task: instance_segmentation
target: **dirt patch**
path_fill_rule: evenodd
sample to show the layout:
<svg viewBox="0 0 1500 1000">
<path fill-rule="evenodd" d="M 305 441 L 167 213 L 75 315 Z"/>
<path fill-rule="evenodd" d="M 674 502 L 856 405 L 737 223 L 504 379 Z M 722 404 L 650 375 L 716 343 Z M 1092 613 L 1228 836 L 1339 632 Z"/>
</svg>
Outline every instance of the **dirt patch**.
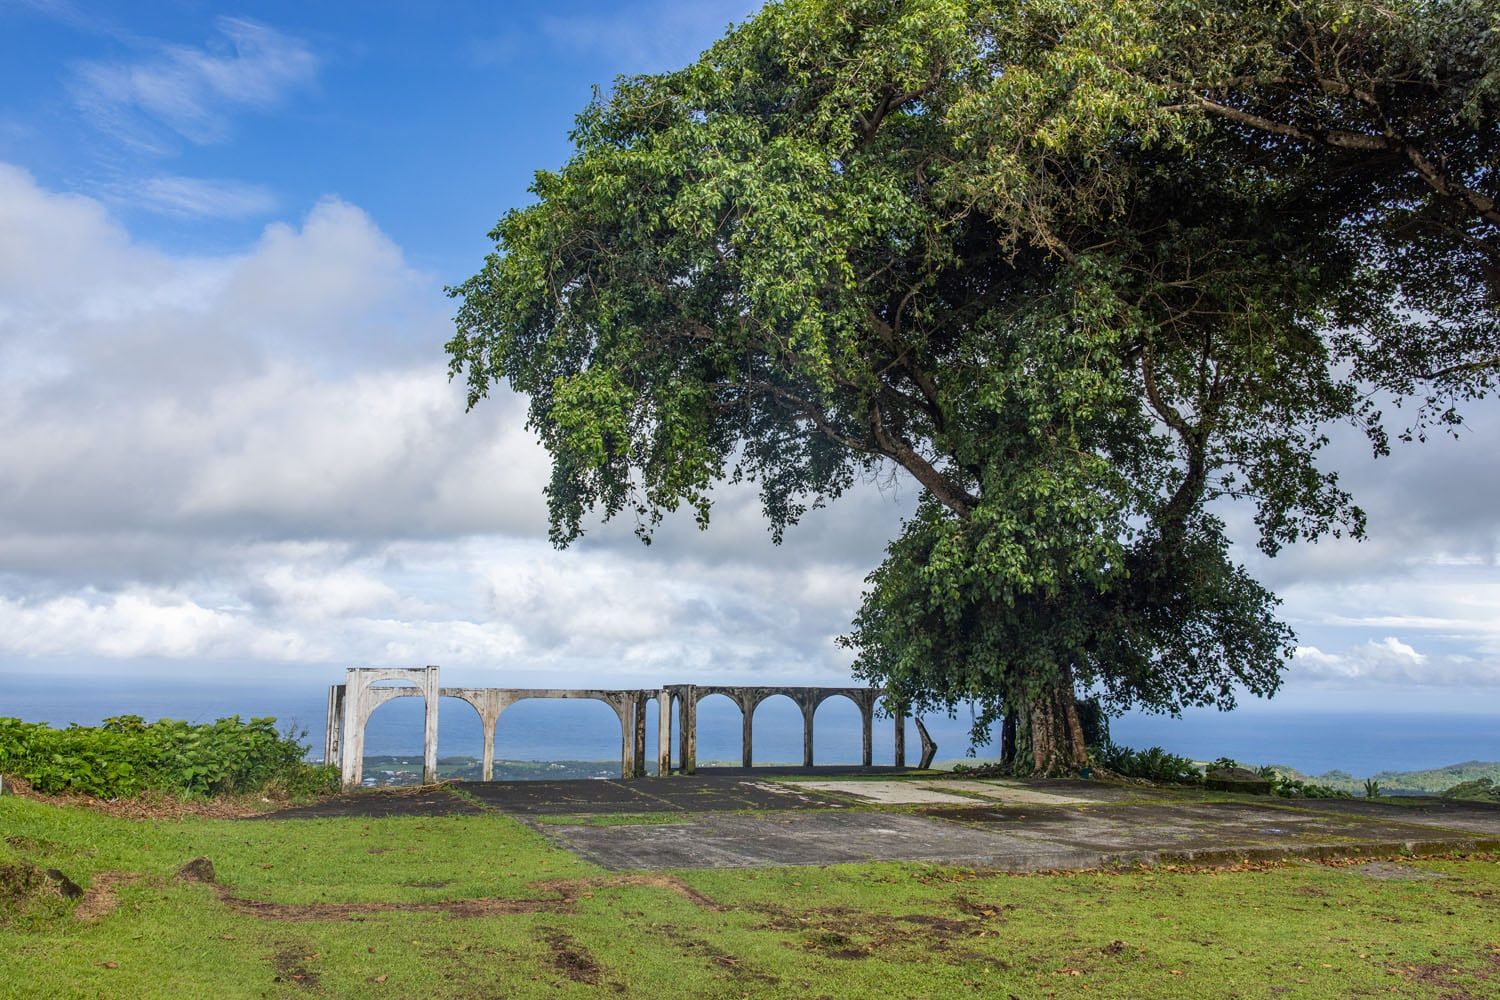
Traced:
<svg viewBox="0 0 1500 1000">
<path fill-rule="evenodd" d="M 987 903 L 967 898 L 955 900 L 961 916 L 930 914 L 885 915 L 848 907 L 826 907 L 797 912 L 772 905 L 758 908 L 767 918 L 760 928 L 796 933 L 803 948 L 831 958 L 859 959 L 897 949 L 907 948 L 941 956 L 952 962 L 968 962 L 976 957 L 973 951 L 957 947 L 962 942 L 995 935 L 1012 905 Z"/>
<path fill-rule="evenodd" d="M 349 920 L 373 913 L 396 912 L 437 912 L 460 918 L 518 914 L 571 911 L 586 890 L 630 886 L 648 886 L 665 888 L 707 910 L 722 911 L 723 907 L 678 879 L 667 876 L 625 876 L 536 882 L 530 887 L 550 894 L 536 898 L 514 899 L 486 897 L 438 901 L 286 904 L 240 897 L 218 882 L 212 862 L 206 858 L 195 858 L 178 870 L 178 878 L 209 886 L 224 905 L 238 912 L 269 920 L 292 922 Z"/>
<path fill-rule="evenodd" d="M 1411 982 L 1418 983 L 1439 991 L 1440 1000 L 1486 1000 L 1495 996 L 1493 985 L 1500 976 L 1500 955 L 1485 956 L 1480 967 L 1475 970 L 1465 970 L 1452 965 L 1436 964 L 1416 965 L 1394 968 L 1388 971 Z M 1459 978 L 1471 978 L 1479 981 L 1474 984 L 1459 983 Z"/>
<path fill-rule="evenodd" d="M 589 890 L 629 886 L 648 886 L 666 889 L 699 906 L 719 913 L 726 909 L 679 879 L 668 876 L 623 876 L 535 882 L 530 887 L 547 895 L 519 899 L 486 897 L 435 901 L 290 904 L 243 898 L 219 882 L 211 859 L 200 857 L 183 864 L 175 875 L 180 880 L 209 887 L 222 904 L 237 912 L 279 922 L 297 922 L 354 920 L 372 913 L 399 912 L 433 912 L 461 918 L 522 914 L 571 912 Z M 143 877 L 124 872 L 102 872 L 94 875 L 84 891 L 60 872 L 44 871 L 24 862 L 0 865 L 0 903 L 17 913 L 26 900 L 37 898 L 80 898 L 73 915 L 82 922 L 95 922 L 118 908 L 117 887 Z M 429 883 L 422 886 L 437 888 L 447 883 Z"/>
<path fill-rule="evenodd" d="M 575 895 L 582 889 L 604 889 L 625 886 L 646 886 L 666 889 L 704 909 L 716 912 L 724 912 L 731 908 L 721 905 L 677 877 L 661 875 L 621 875 L 567 880 L 554 880 L 532 883 L 533 888 L 564 892 L 570 891 Z"/>
<path fill-rule="evenodd" d="M 118 886 L 137 880 L 140 876 L 131 873 L 117 872 L 102 872 L 93 875 L 88 888 L 74 911 L 74 918 L 82 922 L 91 923 L 106 917 L 117 908 L 119 902 L 116 890 Z"/>
<path fill-rule="evenodd" d="M 542 940 L 549 949 L 549 964 L 558 972 L 571 981 L 593 986 L 601 985 L 603 979 L 604 969 L 581 944 L 560 929 L 552 928 L 542 928 L 539 933 Z"/>
<path fill-rule="evenodd" d="M 554 898 L 522 899 L 477 898 L 458 900 L 425 902 L 284 904 L 238 897 L 217 884 L 214 888 L 221 903 L 235 911 L 263 919 L 284 922 L 299 922 L 352 920 L 368 914 L 393 912 L 412 913 L 422 912 L 443 913 L 453 917 L 466 918 L 547 912 L 556 913 L 571 910 L 576 902 L 576 895 L 560 894 Z"/>
<path fill-rule="evenodd" d="M 1379 881 L 1420 881 L 1442 879 L 1449 877 L 1443 873 L 1430 871 L 1385 861 L 1374 861 L 1352 866 L 1351 870 L 1372 879 Z"/>
<path fill-rule="evenodd" d="M 680 927 L 668 926 L 663 929 L 665 939 L 684 954 L 703 959 L 716 968 L 724 971 L 738 981 L 772 985 L 780 982 L 779 977 L 758 969 L 706 940 L 684 933 Z"/>
<path fill-rule="evenodd" d="M 306 953 L 301 949 L 284 948 L 269 958 L 275 970 L 273 982 L 293 984 L 308 989 L 315 989 L 318 985 L 318 974 L 306 964 L 318 958 L 317 953 Z"/>
</svg>

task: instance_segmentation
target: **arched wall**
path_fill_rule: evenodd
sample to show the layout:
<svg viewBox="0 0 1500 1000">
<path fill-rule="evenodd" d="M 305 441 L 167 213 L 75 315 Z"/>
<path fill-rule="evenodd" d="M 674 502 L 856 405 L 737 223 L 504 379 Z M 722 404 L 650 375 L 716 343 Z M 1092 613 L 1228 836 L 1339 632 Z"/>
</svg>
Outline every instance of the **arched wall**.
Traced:
<svg viewBox="0 0 1500 1000">
<path fill-rule="evenodd" d="M 436 779 L 438 706 L 442 698 L 456 698 L 470 705 L 480 716 L 484 742 L 483 779 L 492 779 L 496 725 L 503 711 L 515 702 L 531 699 L 594 699 L 613 709 L 621 726 L 621 776 L 642 776 L 651 769 L 648 742 L 654 742 L 655 771 L 662 775 L 670 773 L 674 713 L 679 744 L 679 769 L 688 774 L 696 770 L 699 703 L 720 695 L 736 706 L 740 713 L 742 764 L 747 768 L 753 764 L 753 732 L 756 709 L 768 699 L 786 697 L 797 707 L 803 719 L 803 765 L 814 763 L 814 724 L 818 707 L 830 698 L 848 698 L 861 714 L 863 765 L 872 765 L 872 724 L 876 705 L 884 692 L 874 688 L 670 685 L 657 689 L 568 689 L 440 688 L 437 668 L 349 668 L 345 683 L 330 688 L 326 759 L 339 761 L 346 788 L 361 784 L 365 724 L 377 707 L 399 696 L 424 698 L 424 782 Z M 895 758 L 898 766 L 905 765 L 902 717 L 896 716 Z M 649 741 L 648 712 L 655 711 L 655 741 Z M 924 739 L 924 757 L 930 757 L 930 741 Z M 400 687 L 378 686 L 387 681 L 400 682 Z"/>
<path fill-rule="evenodd" d="M 863 726 L 863 718 L 860 703 L 843 691 L 820 699 L 814 709 L 812 717 L 812 761 L 827 764 L 852 764 L 858 762 L 861 748 L 857 746 L 851 746 L 846 738 L 830 737 L 818 738 L 824 734 L 836 728 L 842 729 L 847 726 L 847 720 L 852 720 L 856 728 Z"/>
<path fill-rule="evenodd" d="M 789 694 L 775 691 L 757 699 L 752 715 L 752 723 L 761 730 L 762 736 L 757 744 L 752 744 L 752 758 L 764 763 L 795 764 L 801 760 L 804 764 L 807 742 L 807 713 L 803 705 Z M 794 734 L 782 740 L 766 739 L 765 730 L 779 727 Z M 747 760 L 746 767 L 753 763 Z"/>
</svg>

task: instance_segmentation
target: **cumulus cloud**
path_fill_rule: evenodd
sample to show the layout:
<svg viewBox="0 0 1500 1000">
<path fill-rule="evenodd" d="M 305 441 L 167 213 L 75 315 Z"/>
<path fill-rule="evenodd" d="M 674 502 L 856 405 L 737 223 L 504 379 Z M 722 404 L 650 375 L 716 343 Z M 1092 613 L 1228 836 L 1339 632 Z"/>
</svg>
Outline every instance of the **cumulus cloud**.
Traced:
<svg viewBox="0 0 1500 1000">
<path fill-rule="evenodd" d="M 1429 656 L 1393 635 L 1376 640 L 1369 640 L 1355 645 L 1341 653 L 1327 652 L 1316 646 L 1297 647 L 1292 666 L 1292 677 L 1296 680 L 1344 684 L 1365 682 L 1390 686 L 1468 686 L 1487 687 L 1500 681 L 1500 657 L 1480 658 L 1461 654 Z"/>
<path fill-rule="evenodd" d="M 815 515 L 779 549 L 771 544 L 753 487 L 722 487 L 714 527 L 705 535 L 686 517 L 668 519 L 650 550 L 635 541 L 628 523 L 594 527 L 574 550 L 557 554 L 545 540 L 546 455 L 524 427 L 524 401 L 502 392 L 473 414 L 464 413 L 462 387 L 449 384 L 439 346 L 448 336 L 447 302 L 361 210 L 340 201 L 321 201 L 296 223 L 274 222 L 243 252 L 217 257 L 171 256 L 140 245 L 98 201 L 46 191 L 22 171 L 0 165 L 0 266 L 0 319 L 0 461 L 11 472 L 0 486 L 0 655 L 327 663 L 435 662 L 481 668 L 649 679 L 710 675 L 837 676 L 847 660 L 830 642 L 849 622 L 862 580 L 915 494 L 869 489 Z"/>
<path fill-rule="evenodd" d="M 863 585 L 917 494 L 904 479 L 864 483 L 772 545 L 753 485 L 721 486 L 710 531 L 670 517 L 647 549 L 633 538 L 630 522 L 594 526 L 580 543 L 560 554 L 546 543 L 547 457 L 524 426 L 524 401 L 504 391 L 466 415 L 461 386 L 449 385 L 440 346 L 449 336 L 451 304 L 362 210 L 333 198 L 314 204 L 299 218 L 273 222 L 240 251 L 215 256 L 168 254 L 138 242 L 101 201 L 45 190 L 21 169 L 0 164 L 0 467 L 0 666 L 53 657 L 123 664 L 149 657 L 235 670 L 247 663 L 300 665 L 317 672 L 352 665 L 437 663 L 507 683 L 642 683 L 706 678 L 837 682 L 847 678 L 848 656 L 832 640 L 847 629 Z M 1372 513 L 1373 544 L 1308 546 L 1251 566 L 1287 599 L 1282 610 L 1303 637 L 1288 685 L 1474 688 L 1500 680 L 1500 585 L 1493 550 L 1500 514 L 1481 498 L 1496 470 L 1471 456 L 1500 426 L 1481 407 L 1467 441 L 1411 449 L 1377 464 L 1351 445 L 1334 455 Z"/>
<path fill-rule="evenodd" d="M 219 35 L 202 48 L 166 44 L 144 59 L 128 62 L 83 62 L 74 68 L 72 88 L 75 103 L 97 126 L 133 144 L 149 148 L 163 145 L 163 129 L 199 145 L 224 141 L 231 132 L 231 114 L 246 109 L 266 109 L 276 106 L 290 91 L 307 86 L 315 80 L 319 61 L 305 42 L 249 19 L 221 17 L 215 23 Z"/>
</svg>

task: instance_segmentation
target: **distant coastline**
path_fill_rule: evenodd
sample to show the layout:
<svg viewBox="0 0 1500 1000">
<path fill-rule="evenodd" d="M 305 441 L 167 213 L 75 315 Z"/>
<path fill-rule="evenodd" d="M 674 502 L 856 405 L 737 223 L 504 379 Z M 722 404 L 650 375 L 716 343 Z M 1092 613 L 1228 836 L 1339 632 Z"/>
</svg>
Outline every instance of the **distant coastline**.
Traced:
<svg viewBox="0 0 1500 1000">
<path fill-rule="evenodd" d="M 1406 780 L 1389 776 L 1439 772 L 1471 762 L 1500 761 L 1500 708 L 1472 713 L 1313 712 L 1256 705 L 1235 713 L 1189 712 L 1182 719 L 1132 714 L 1111 721 L 1115 742 L 1142 749 L 1155 745 L 1202 762 L 1224 756 L 1255 765 L 1270 764 L 1340 787 L 1344 781 L 1335 771 L 1361 780 L 1370 775 L 1393 791 Z M 105 717 L 125 714 L 203 722 L 229 715 L 277 717 L 279 725 L 305 730 L 312 758 L 321 760 L 326 688 L 320 683 L 255 686 L 229 682 L 165 684 L 96 677 L 85 685 L 67 676 L 0 673 L 0 715 L 64 726 L 73 723 L 95 725 Z M 522 702 L 502 715 L 495 750 L 496 759 L 513 762 L 610 763 L 617 768 L 621 733 L 612 712 L 600 703 Z M 373 755 L 420 755 L 421 707 L 417 699 L 398 699 L 375 713 L 367 733 L 367 752 Z M 798 761 L 801 757 L 801 713 L 786 699 L 771 699 L 755 716 L 756 761 Z M 815 722 L 815 757 L 821 763 L 857 763 L 860 743 L 857 711 L 834 701 L 819 710 Z M 700 710 L 699 760 L 739 760 L 739 711 L 723 698 L 707 698 Z M 478 716 L 464 703 L 443 700 L 439 725 L 439 756 L 478 759 L 482 752 Z M 938 715 L 923 717 L 938 745 L 938 761 L 984 760 L 995 755 L 993 746 L 981 747 L 969 758 L 967 710 L 954 719 Z M 874 733 L 875 763 L 890 763 L 893 737 L 889 720 L 877 720 Z M 919 744 L 914 730 L 908 727 L 908 751 Z M 652 746 L 654 719 L 647 722 Z"/>
<path fill-rule="evenodd" d="M 1500 761 L 1467 761 L 1439 768 L 1411 771 L 1384 771 L 1370 775 L 1356 775 L 1340 770 L 1310 775 L 1282 765 L 1271 765 L 1292 776 L 1354 794 L 1363 794 L 1366 778 L 1378 782 L 1383 795 L 1409 795 L 1438 794 L 1461 783 L 1485 779 L 1500 783 Z M 550 761 L 498 760 L 494 761 L 494 781 L 617 778 L 619 763 L 611 760 L 593 761 L 572 760 Z M 365 785 L 370 786 L 405 786 L 421 784 L 423 762 L 420 754 L 366 756 L 364 765 Z M 480 759 L 459 755 L 440 757 L 438 764 L 439 779 L 480 780 L 482 772 Z M 940 769 L 961 761 L 950 760 L 936 762 Z"/>
</svg>

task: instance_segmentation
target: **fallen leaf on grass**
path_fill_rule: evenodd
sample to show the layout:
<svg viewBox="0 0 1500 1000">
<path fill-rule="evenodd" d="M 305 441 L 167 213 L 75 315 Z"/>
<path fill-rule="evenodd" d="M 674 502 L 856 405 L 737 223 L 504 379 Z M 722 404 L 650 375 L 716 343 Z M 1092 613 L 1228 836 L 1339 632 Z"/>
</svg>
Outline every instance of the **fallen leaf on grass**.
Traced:
<svg viewBox="0 0 1500 1000">
<path fill-rule="evenodd" d="M 119 968 L 119 963 L 112 961 L 104 961 L 104 962 L 95 963 L 101 967 L 108 969 L 115 969 Z"/>
</svg>

